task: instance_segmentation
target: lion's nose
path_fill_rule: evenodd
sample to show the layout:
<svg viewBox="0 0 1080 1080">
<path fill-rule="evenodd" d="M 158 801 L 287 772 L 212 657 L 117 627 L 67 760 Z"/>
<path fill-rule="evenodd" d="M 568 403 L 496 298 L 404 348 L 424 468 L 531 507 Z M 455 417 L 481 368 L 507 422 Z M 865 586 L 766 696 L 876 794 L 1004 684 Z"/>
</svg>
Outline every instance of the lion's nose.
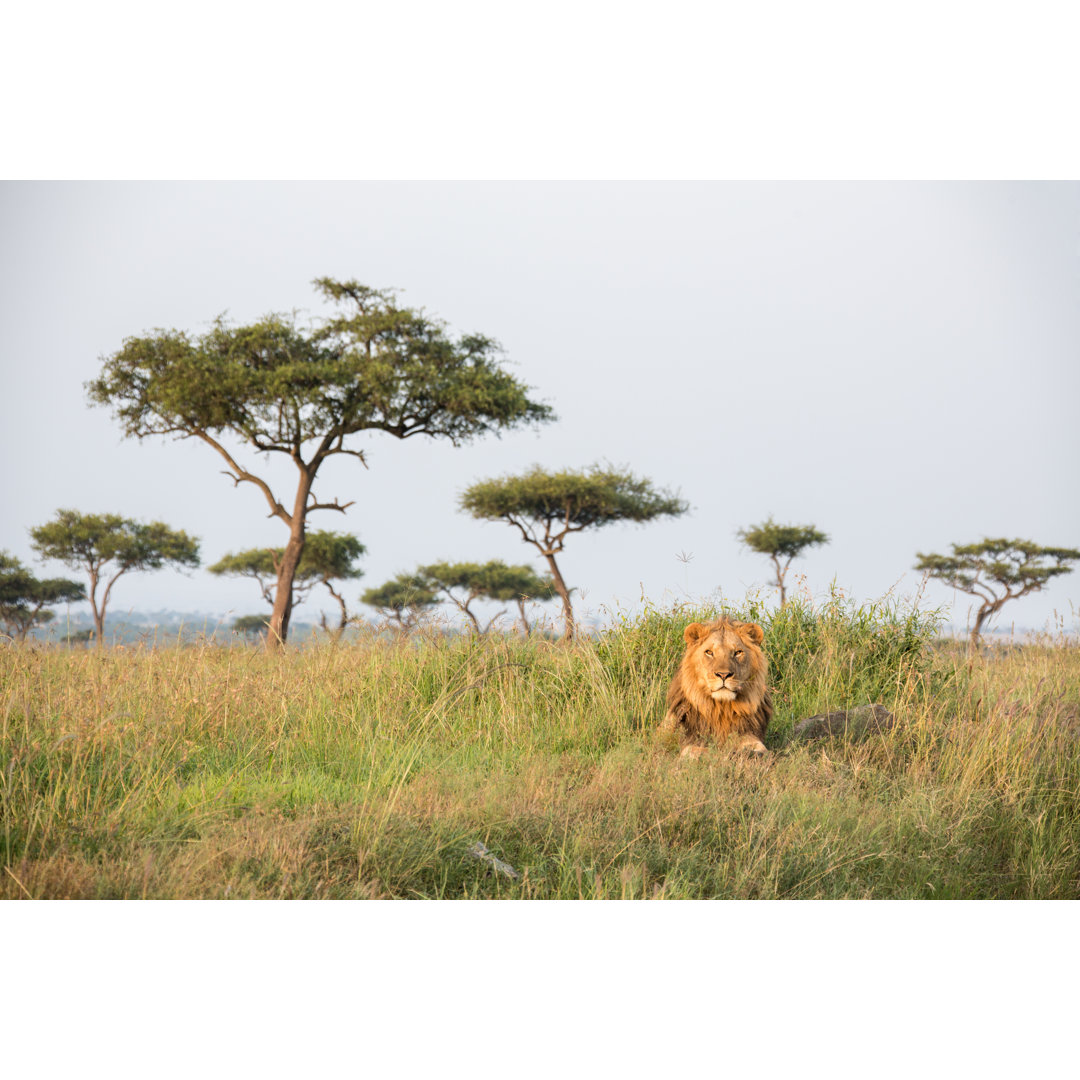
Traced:
<svg viewBox="0 0 1080 1080">
<path fill-rule="evenodd" d="M 716 671 L 715 673 L 716 677 L 726 681 L 726 679 L 731 677 L 733 673 L 731 672 Z"/>
</svg>

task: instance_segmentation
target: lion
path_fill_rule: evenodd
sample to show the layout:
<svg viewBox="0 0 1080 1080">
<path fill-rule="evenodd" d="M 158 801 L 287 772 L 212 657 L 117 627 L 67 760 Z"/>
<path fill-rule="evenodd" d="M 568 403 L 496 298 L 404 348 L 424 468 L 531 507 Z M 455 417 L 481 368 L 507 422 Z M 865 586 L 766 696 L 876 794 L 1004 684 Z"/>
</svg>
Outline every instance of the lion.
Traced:
<svg viewBox="0 0 1080 1080">
<path fill-rule="evenodd" d="M 724 617 L 709 624 L 694 622 L 685 627 L 686 652 L 668 691 L 667 712 L 660 730 L 678 733 L 682 747 L 681 756 L 698 756 L 706 750 L 705 741 L 737 738 L 736 748 L 758 754 L 767 753 L 763 738 L 773 713 L 772 701 L 766 684 L 768 663 L 760 647 L 765 633 L 757 623 L 746 623 Z"/>
</svg>

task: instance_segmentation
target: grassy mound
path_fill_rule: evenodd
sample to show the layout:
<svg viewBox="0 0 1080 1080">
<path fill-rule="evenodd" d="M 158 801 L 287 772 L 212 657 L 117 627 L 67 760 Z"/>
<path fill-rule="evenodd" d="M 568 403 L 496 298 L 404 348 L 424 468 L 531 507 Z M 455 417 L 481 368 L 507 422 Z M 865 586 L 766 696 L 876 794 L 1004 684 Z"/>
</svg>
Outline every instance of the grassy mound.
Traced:
<svg viewBox="0 0 1080 1080">
<path fill-rule="evenodd" d="M 653 737 L 688 621 L 712 618 L 715 610 L 649 610 L 571 648 L 539 638 L 430 636 L 291 650 L 280 656 L 216 645 L 89 652 L 33 647 L 0 650 L 0 897 L 1076 897 L 1080 878 L 1080 750 L 1080 650 L 1064 643 L 978 656 L 934 639 L 934 616 L 883 605 L 856 607 L 836 597 L 816 609 L 795 603 L 774 614 L 750 606 L 729 613 L 763 624 L 777 709 L 765 763 L 714 752 L 697 762 L 680 762 Z M 894 730 L 862 739 L 796 740 L 791 725 L 802 716 L 879 700 L 899 718 Z M 511 879 L 468 853 L 478 839 L 521 875 Z"/>
</svg>

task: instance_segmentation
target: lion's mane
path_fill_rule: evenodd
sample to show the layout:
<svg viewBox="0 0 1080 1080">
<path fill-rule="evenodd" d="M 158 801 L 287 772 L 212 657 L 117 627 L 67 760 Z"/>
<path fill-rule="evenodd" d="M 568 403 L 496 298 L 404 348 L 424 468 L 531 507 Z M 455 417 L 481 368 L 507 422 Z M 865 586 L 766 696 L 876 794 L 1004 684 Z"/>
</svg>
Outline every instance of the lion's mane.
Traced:
<svg viewBox="0 0 1080 1080">
<path fill-rule="evenodd" d="M 738 736 L 749 746 L 763 742 L 765 732 L 773 714 L 773 705 L 767 686 L 768 662 L 760 646 L 765 632 L 756 624 L 724 618 L 708 624 L 692 623 L 684 629 L 686 650 L 678 670 L 669 687 L 664 728 L 677 732 L 683 746 Z M 711 691 L 711 673 L 718 667 L 730 668 L 739 681 L 739 687 L 733 700 L 717 700 Z M 712 658 L 706 655 L 707 648 L 715 654 Z M 727 651 L 720 663 L 721 648 Z"/>
</svg>

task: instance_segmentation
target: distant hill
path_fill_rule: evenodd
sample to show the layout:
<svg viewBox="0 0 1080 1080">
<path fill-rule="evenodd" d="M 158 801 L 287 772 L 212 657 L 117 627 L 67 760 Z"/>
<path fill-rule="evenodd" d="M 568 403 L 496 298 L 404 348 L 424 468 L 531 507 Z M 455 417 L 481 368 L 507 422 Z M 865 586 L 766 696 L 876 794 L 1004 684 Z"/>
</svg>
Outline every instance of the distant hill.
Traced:
<svg viewBox="0 0 1080 1080">
<path fill-rule="evenodd" d="M 243 612 L 226 614 L 161 610 L 152 612 L 126 611 L 107 614 L 105 630 L 109 644 L 160 643 L 179 640 L 186 642 L 205 639 L 223 642 L 236 639 L 231 623 Z M 89 613 L 80 612 L 68 614 L 59 612 L 53 621 L 35 629 L 31 635 L 32 639 L 59 642 L 70 637 L 84 637 L 93 627 L 93 621 Z M 290 625 L 289 639 L 298 640 L 310 637 L 316 628 L 312 623 L 294 620 Z"/>
</svg>

